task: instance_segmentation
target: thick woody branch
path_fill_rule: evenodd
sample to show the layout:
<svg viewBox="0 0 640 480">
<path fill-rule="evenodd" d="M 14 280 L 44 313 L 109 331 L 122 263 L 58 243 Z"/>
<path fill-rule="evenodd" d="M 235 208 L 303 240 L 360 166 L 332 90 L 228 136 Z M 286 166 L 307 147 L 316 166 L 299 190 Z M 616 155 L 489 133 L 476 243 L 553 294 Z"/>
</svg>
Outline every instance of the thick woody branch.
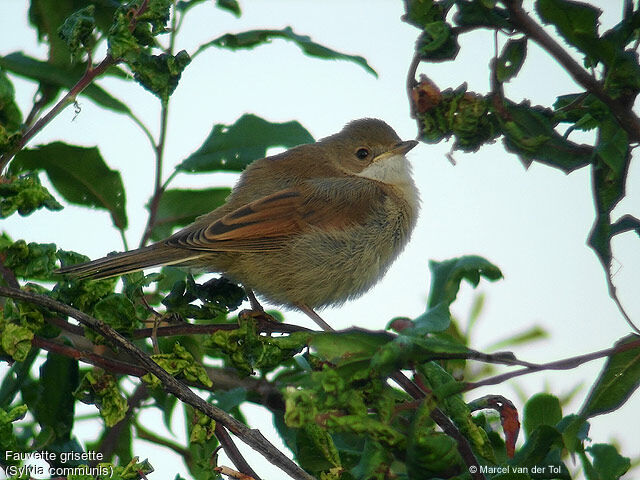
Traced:
<svg viewBox="0 0 640 480">
<path fill-rule="evenodd" d="M 184 384 L 172 376 L 152 360 L 149 356 L 107 324 L 82 312 L 43 295 L 37 294 L 0 286 L 0 295 L 22 301 L 33 303 L 72 317 L 108 339 L 111 343 L 136 360 L 148 372 L 156 376 L 161 382 L 165 390 L 223 425 L 230 431 L 262 455 L 270 462 L 280 468 L 295 479 L 312 480 L 315 479 L 287 457 L 273 445 L 257 429 L 251 429 L 219 408 L 209 403 L 197 395 Z"/>
</svg>

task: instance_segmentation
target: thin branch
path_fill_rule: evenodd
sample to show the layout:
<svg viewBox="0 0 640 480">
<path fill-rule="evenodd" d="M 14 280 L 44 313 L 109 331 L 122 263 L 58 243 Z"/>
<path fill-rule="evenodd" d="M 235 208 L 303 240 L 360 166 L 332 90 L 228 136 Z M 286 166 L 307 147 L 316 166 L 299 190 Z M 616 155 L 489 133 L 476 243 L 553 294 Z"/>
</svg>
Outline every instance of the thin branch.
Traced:
<svg viewBox="0 0 640 480">
<path fill-rule="evenodd" d="M 248 476 L 240 472 L 233 470 L 228 467 L 224 466 L 219 466 L 212 469 L 215 471 L 230 478 L 237 480 L 254 480 L 254 477 Z"/>
<path fill-rule="evenodd" d="M 224 427 L 220 424 L 216 424 L 215 429 L 215 434 L 227 455 L 231 460 L 237 469 L 244 474 L 256 480 L 261 480 L 255 471 L 251 467 L 241 453 Z"/>
<path fill-rule="evenodd" d="M 439 408 L 435 408 L 431 412 L 430 416 L 438 426 L 442 429 L 444 433 L 453 438 L 457 443 L 457 449 L 467 466 L 472 479 L 477 480 L 483 480 L 486 478 L 480 470 L 480 466 L 467 439 L 452 422 Z"/>
<path fill-rule="evenodd" d="M 162 101 L 161 109 L 160 130 L 160 135 L 158 143 L 155 147 L 156 162 L 154 190 L 149 207 L 149 217 L 139 246 L 142 247 L 148 242 L 156 223 L 156 219 L 160 201 L 165 189 L 162 182 L 164 154 L 167 134 L 169 107 L 169 98 Z M 171 18 L 171 25 L 169 39 L 169 46 L 165 52 L 171 56 L 173 53 L 177 31 L 176 26 L 177 10 L 174 0 Z"/>
<path fill-rule="evenodd" d="M 585 70 L 570 56 L 566 50 L 549 35 L 523 9 L 520 0 L 506 0 L 504 3 L 509 11 L 511 20 L 523 33 L 536 42 L 556 60 L 571 76 L 577 83 L 591 93 L 608 106 L 620 125 L 629 135 L 632 141 L 640 142 L 640 120 L 631 109 L 626 107 L 623 103 L 610 97 L 599 82 Z"/>
<path fill-rule="evenodd" d="M 129 375 L 140 377 L 147 373 L 145 369 L 131 363 L 113 358 L 93 352 L 76 348 L 51 339 L 48 339 L 35 335 L 31 342 L 33 346 L 48 351 L 53 352 L 80 361 L 96 366 L 113 373 Z"/>
<path fill-rule="evenodd" d="M 41 130 L 66 107 L 71 104 L 75 103 L 77 96 L 99 76 L 104 73 L 107 69 L 119 62 L 119 60 L 114 58 L 107 54 L 102 62 L 94 68 L 87 70 L 83 76 L 67 93 L 49 112 L 38 120 L 22 137 L 14 149 L 0 157 L 0 174 L 9 162 L 28 142 L 33 137 Z"/>
<path fill-rule="evenodd" d="M 13 271 L 5 266 L 0 258 L 0 275 L 4 280 L 7 284 L 9 286 L 13 288 L 19 289 L 20 285 Z"/>
<path fill-rule="evenodd" d="M 166 141 L 168 118 L 168 100 L 162 102 L 160 136 L 157 146 L 155 147 L 156 159 L 155 179 L 154 192 L 149 207 L 149 216 L 145 230 L 139 246 L 141 247 L 145 245 L 151 236 L 155 223 L 161 198 L 164 191 L 162 180 L 164 150 Z"/>
<path fill-rule="evenodd" d="M 631 349 L 640 347 L 640 337 L 638 340 L 587 354 L 538 365 L 494 376 L 478 382 L 467 382 L 464 391 L 468 391 L 483 386 L 499 384 L 516 377 L 545 370 L 568 370 L 579 366 L 585 363 L 602 358 Z"/>
<path fill-rule="evenodd" d="M 410 117 L 417 120 L 416 110 L 415 106 L 415 102 L 413 96 L 413 90 L 418 83 L 416 77 L 417 69 L 420 63 L 420 54 L 416 51 L 410 64 L 409 67 L 406 80 L 406 91 L 409 103 L 410 111 Z"/>
<path fill-rule="evenodd" d="M 137 422 L 134 422 L 134 426 L 136 430 L 138 438 L 143 439 L 158 445 L 166 447 L 173 451 L 182 457 L 188 465 L 191 458 L 191 453 L 188 449 L 177 443 L 159 436 L 147 429 Z"/>
<path fill-rule="evenodd" d="M 221 423 L 248 445 L 257 451 L 269 461 L 296 479 L 313 480 L 314 478 L 302 469 L 280 451 L 263 436 L 259 430 L 251 429 L 222 410 L 199 397 L 183 383 L 175 378 L 159 366 L 144 352 L 104 322 L 46 296 L 0 286 L 0 295 L 11 298 L 36 304 L 72 317 L 94 330 L 106 338 L 118 348 L 135 359 L 150 373 L 156 376 L 162 383 L 165 390 L 203 413 L 209 417 Z"/>
</svg>

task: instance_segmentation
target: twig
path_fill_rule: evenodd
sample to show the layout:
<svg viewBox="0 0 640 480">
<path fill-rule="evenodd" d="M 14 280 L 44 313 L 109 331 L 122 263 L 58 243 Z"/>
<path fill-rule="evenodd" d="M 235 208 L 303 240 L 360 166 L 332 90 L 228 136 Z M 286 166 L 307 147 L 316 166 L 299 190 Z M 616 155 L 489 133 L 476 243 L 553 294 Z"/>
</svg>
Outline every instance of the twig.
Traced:
<svg viewBox="0 0 640 480">
<path fill-rule="evenodd" d="M 626 107 L 623 103 L 610 97 L 599 82 L 586 71 L 568 54 L 566 50 L 549 35 L 522 9 L 521 0 L 506 0 L 504 3 L 509 11 L 511 20 L 517 27 L 531 39 L 535 41 L 557 61 L 571 76 L 576 82 L 608 106 L 620 125 L 629 135 L 631 140 L 636 142 L 640 141 L 640 120 L 631 109 Z"/>
<path fill-rule="evenodd" d="M 76 348 L 51 339 L 47 339 L 36 335 L 31 342 L 33 346 L 71 358 L 99 367 L 114 373 L 130 375 L 140 377 L 147 373 L 145 369 L 130 363 L 93 352 Z"/>
<path fill-rule="evenodd" d="M 415 119 L 419 122 L 416 114 L 415 103 L 413 99 L 413 90 L 418 83 L 415 77 L 416 77 L 417 69 L 420 63 L 420 56 L 417 50 L 414 54 L 413 58 L 409 66 L 406 82 L 406 91 L 408 98 L 410 110 L 410 117 Z"/>
<path fill-rule="evenodd" d="M 166 447 L 173 451 L 182 457 L 188 465 L 191 458 L 191 452 L 186 448 L 181 445 L 159 436 L 148 430 L 135 421 L 134 426 L 136 430 L 138 438 L 143 439 L 158 445 Z"/>
<path fill-rule="evenodd" d="M 110 67 L 120 62 L 107 54 L 102 62 L 94 68 L 87 70 L 83 76 L 67 93 L 49 112 L 38 120 L 22 137 L 14 149 L 0 157 L 0 174 L 9 162 L 27 143 L 32 138 L 65 108 L 69 105 L 75 103 L 77 96 L 99 76 L 103 73 Z"/>
<path fill-rule="evenodd" d="M 457 443 L 458 451 L 468 467 L 471 477 L 475 480 L 483 480 L 486 478 L 482 472 L 481 474 L 480 466 L 475 456 L 467 439 L 458 429 L 453 423 L 439 408 L 436 408 L 431 411 L 430 416 L 438 426 L 442 429 L 444 433 L 453 438 Z"/>
<path fill-rule="evenodd" d="M 166 140 L 168 116 L 168 101 L 162 101 L 160 136 L 158 143 L 155 147 L 156 160 L 155 179 L 154 192 L 149 207 L 149 216 L 145 230 L 139 246 L 141 247 L 145 245 L 151 236 L 154 227 L 161 198 L 165 188 L 162 182 L 162 177 L 164 150 Z"/>
<path fill-rule="evenodd" d="M 225 466 L 219 466 L 212 469 L 223 475 L 227 476 L 236 480 L 254 480 L 254 477 L 249 476 Z"/>
<path fill-rule="evenodd" d="M 221 423 L 242 440 L 261 454 L 269 461 L 296 479 L 313 480 L 314 478 L 302 469 L 281 452 L 264 437 L 259 430 L 251 429 L 222 410 L 201 398 L 180 381 L 172 376 L 153 361 L 150 357 L 107 324 L 82 312 L 43 295 L 37 294 L 0 286 L 0 295 L 40 305 L 47 308 L 72 317 L 94 330 L 108 339 L 116 346 L 140 362 L 143 367 L 158 378 L 162 383 L 165 390 L 203 413 L 209 417 Z"/>
<path fill-rule="evenodd" d="M 260 478 L 248 463 L 241 453 L 224 427 L 218 423 L 215 427 L 215 434 L 226 454 L 240 472 L 244 475 L 251 477 L 256 480 L 261 480 Z"/>
<path fill-rule="evenodd" d="M 590 361 L 602 358 L 634 348 L 640 347 L 640 337 L 638 340 L 588 354 L 572 357 L 565 359 L 529 367 L 515 371 L 494 376 L 478 382 L 467 382 L 464 391 L 468 391 L 479 387 L 498 384 L 510 379 L 527 374 L 547 370 L 566 370 L 574 368 Z"/>
<path fill-rule="evenodd" d="M 1 258 L 0 259 L 0 275 L 10 287 L 18 289 L 21 287 L 13 271 L 5 266 Z"/>
</svg>

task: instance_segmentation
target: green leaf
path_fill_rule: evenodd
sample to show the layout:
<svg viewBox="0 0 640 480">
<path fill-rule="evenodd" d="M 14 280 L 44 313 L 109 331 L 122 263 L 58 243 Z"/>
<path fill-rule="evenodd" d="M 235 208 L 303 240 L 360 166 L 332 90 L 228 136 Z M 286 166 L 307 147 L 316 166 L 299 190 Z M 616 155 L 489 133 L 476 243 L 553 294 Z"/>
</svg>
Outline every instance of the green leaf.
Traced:
<svg viewBox="0 0 640 480">
<path fill-rule="evenodd" d="M 187 52 L 183 50 L 174 55 L 165 53 L 158 55 L 150 55 L 144 52 L 141 52 L 133 58 L 128 59 L 127 62 L 133 71 L 135 80 L 145 88 L 154 94 L 165 104 L 177 87 L 183 71 L 191 61 L 191 58 Z"/>
<path fill-rule="evenodd" d="M 93 310 L 95 317 L 103 321 L 118 331 L 131 334 L 138 325 L 139 321 L 136 316 L 135 308 L 132 302 L 125 294 L 114 293 L 105 297 L 96 303 Z"/>
<path fill-rule="evenodd" d="M 79 384 L 78 364 L 77 360 L 49 352 L 45 362 L 40 368 L 38 398 L 32 412 L 42 429 L 49 427 L 55 434 L 57 440 L 69 440 L 74 421 L 74 412 L 75 400 L 72 394 Z"/>
<path fill-rule="evenodd" d="M 239 412 L 238 407 L 247 400 L 247 389 L 244 387 L 237 387 L 230 390 L 224 391 L 221 390 L 214 392 L 213 396 L 216 406 L 229 413 L 234 412 Z"/>
<path fill-rule="evenodd" d="M 612 99 L 616 99 L 623 97 L 622 101 L 636 97 L 640 88 L 640 67 L 636 53 L 628 50 L 623 52 L 618 52 L 615 59 L 607 70 L 604 85 L 606 91 Z"/>
<path fill-rule="evenodd" d="M 73 393 L 73 397 L 79 399 L 84 403 L 91 403 L 95 404 L 104 420 L 107 427 L 111 427 L 124 419 L 129 408 L 126 398 L 121 394 L 116 380 L 112 375 L 101 370 L 92 370 L 87 373 Z"/>
<path fill-rule="evenodd" d="M 47 84 L 69 89 L 75 85 L 85 72 L 86 66 L 79 65 L 71 67 L 61 67 L 29 57 L 20 52 L 16 52 L 0 57 L 0 67 L 17 75 Z M 113 97 L 93 82 L 83 90 L 80 94 L 92 100 L 97 104 L 105 108 L 121 113 L 127 114 L 131 113 L 127 105 Z M 107 72 L 121 78 L 123 74 L 120 69 L 111 69 Z"/>
<path fill-rule="evenodd" d="M 625 168 L 625 161 L 628 153 L 629 145 L 628 140 L 629 140 L 627 132 L 622 128 L 618 124 L 613 118 L 610 117 L 600 124 L 600 133 L 595 152 L 598 157 L 611 171 L 611 176 L 618 177 L 622 175 Z"/>
<path fill-rule="evenodd" d="M 13 271 L 16 276 L 24 278 L 40 280 L 50 280 L 57 258 L 55 244 L 43 244 L 32 242 L 28 244 L 23 240 L 19 240 L 14 243 L 6 245 L 0 246 L 0 252 L 3 258 L 3 263 L 5 267 Z"/>
<path fill-rule="evenodd" d="M 384 472 L 393 461 L 393 457 L 390 450 L 379 443 L 370 438 L 366 437 L 363 451 L 359 458 L 359 463 L 350 472 L 358 479 L 376 479 L 383 478 Z"/>
<path fill-rule="evenodd" d="M 203 366 L 194 359 L 193 355 L 189 352 L 177 342 L 175 342 L 172 353 L 152 355 L 152 359 L 162 368 L 174 377 L 183 378 L 189 382 L 197 382 L 210 388 L 213 384 Z M 161 386 L 160 381 L 154 376 L 148 373 L 141 378 L 152 385 L 157 387 Z"/>
<path fill-rule="evenodd" d="M 164 192 L 161 198 L 157 209 L 155 221 L 151 236 L 152 240 L 157 241 L 170 236 L 176 227 L 183 227 L 190 224 L 199 216 L 212 211 L 223 204 L 225 200 L 232 190 L 228 188 L 210 188 L 212 189 L 196 190 L 178 189 L 168 190 Z"/>
<path fill-rule="evenodd" d="M 19 152 L 10 166 L 10 171 L 15 174 L 21 172 L 43 170 L 47 173 L 49 179 L 56 189 L 68 202 L 84 206 L 109 210 L 113 223 L 119 229 L 124 230 L 127 226 L 125 191 L 119 172 L 108 168 L 97 147 L 89 148 L 73 146 L 60 142 L 55 142 L 50 144 Z"/>
<path fill-rule="evenodd" d="M 54 212 L 63 208 L 44 186 L 41 185 L 37 174 L 28 174 L 21 177 L 9 179 L 9 183 L 0 183 L 0 218 L 5 218 L 17 211 L 22 216 L 26 216 L 43 207 Z"/>
<path fill-rule="evenodd" d="M 640 385 L 640 345 L 625 349 L 625 345 L 638 342 L 639 337 L 635 335 L 630 335 L 618 341 L 615 345 L 620 351 L 609 357 L 582 408 L 580 412 L 581 416 L 588 418 L 615 410 L 625 403 L 630 396 Z"/>
<path fill-rule="evenodd" d="M 555 426 L 562 418 L 562 410 L 558 398 L 552 395 L 544 393 L 539 393 L 530 398 L 525 405 L 523 415 L 523 424 L 525 435 L 529 438 L 537 428 L 542 425 Z"/>
<path fill-rule="evenodd" d="M 190 460 L 187 464 L 191 475 L 189 478 L 205 480 L 220 480 L 222 477 L 212 469 L 217 465 L 218 457 L 215 453 L 219 443 L 214 433 L 215 423 L 200 412 L 190 407 L 185 407 L 186 414 L 187 432 L 189 436 L 188 447 L 188 455 Z"/>
<path fill-rule="evenodd" d="M 559 35 L 563 37 L 569 44 L 577 48 L 593 59 L 587 62 L 587 66 L 592 66 L 599 60 L 607 59 L 607 64 L 611 59 L 611 50 L 607 51 L 607 45 L 600 41 L 598 34 L 598 20 L 603 11 L 595 7 L 585 3 L 568 0 L 537 0 L 536 9 L 544 23 L 554 25 Z"/>
<path fill-rule="evenodd" d="M 242 288 L 224 278 L 214 278 L 202 284 L 197 284 L 190 275 L 186 281 L 179 281 L 174 284 L 170 293 L 161 301 L 171 313 L 177 313 L 189 318 L 206 319 L 213 319 L 219 317 L 225 317 L 228 312 L 237 308 L 245 298 L 245 293 Z M 201 305 L 192 305 L 195 300 L 199 300 Z"/>
<path fill-rule="evenodd" d="M 629 458 L 621 456 L 613 445 L 605 444 L 594 444 L 584 450 L 594 458 L 593 467 L 598 474 L 600 480 L 618 480 L 629 470 L 631 463 Z"/>
<path fill-rule="evenodd" d="M 64 40 L 56 34 L 67 18 L 77 10 L 91 3 L 95 10 L 94 16 L 97 29 L 103 32 L 107 31 L 112 22 L 114 12 L 120 2 L 96 0 L 87 1 L 81 0 L 29 0 L 29 21 L 37 30 L 39 40 L 50 45 L 48 60 L 58 66 L 68 66 L 70 60 L 69 51 L 66 47 Z"/>
<path fill-rule="evenodd" d="M 93 39 L 92 34 L 95 27 L 95 21 L 94 17 L 95 9 L 95 5 L 90 5 L 75 12 L 71 16 L 67 17 L 62 25 L 58 30 L 58 35 L 66 44 L 73 56 L 77 56 L 90 48 Z"/>
<path fill-rule="evenodd" d="M 581 416 L 574 414 L 569 414 L 556 424 L 558 430 L 562 433 L 563 441 L 564 445 L 570 453 L 575 453 L 581 451 L 582 449 L 583 442 L 587 440 L 590 427 L 590 424 Z"/>
<path fill-rule="evenodd" d="M 203 342 L 203 346 L 213 348 L 218 357 L 222 353 L 229 362 L 242 373 L 249 374 L 258 369 L 264 373 L 281 366 L 282 362 L 291 358 L 305 348 L 309 334 L 305 332 L 297 332 L 281 337 L 273 337 L 260 335 L 256 330 L 255 322 L 244 322 L 239 318 L 240 327 L 234 330 L 218 330 Z"/>
<path fill-rule="evenodd" d="M 375 70 L 367 63 L 366 59 L 360 56 L 349 55 L 338 52 L 313 42 L 309 36 L 295 34 L 291 27 L 286 27 L 281 30 L 252 30 L 236 34 L 226 34 L 211 41 L 199 47 L 194 56 L 198 54 L 202 51 L 212 46 L 233 50 L 246 49 L 251 49 L 257 46 L 268 43 L 273 39 L 282 39 L 290 41 L 296 44 L 308 56 L 324 59 L 349 61 L 357 64 L 376 77 L 378 76 Z"/>
<path fill-rule="evenodd" d="M 6 75 L 4 71 L 0 69 L 0 154 L 11 150 L 16 147 L 21 137 L 21 131 L 22 115 L 18 106 L 15 100 L 15 91 L 13 85 Z"/>
<path fill-rule="evenodd" d="M 209 136 L 200 148 L 175 168 L 180 171 L 195 173 L 217 171 L 240 171 L 255 160 L 264 157 L 268 148 L 279 146 L 290 148 L 301 144 L 312 143 L 314 139 L 305 128 L 295 121 L 280 123 L 273 123 L 251 114 L 245 114 L 232 125 L 217 124 L 213 128 Z"/>
<path fill-rule="evenodd" d="M 527 51 L 527 37 L 515 40 L 509 40 L 503 49 L 497 60 L 496 69 L 496 75 L 499 82 L 502 83 L 509 81 L 518 74 L 525 60 Z"/>
<path fill-rule="evenodd" d="M 26 359 L 31 349 L 32 342 L 34 335 L 33 331 L 23 326 L 17 325 L 9 322 L 1 331 L 0 340 L 0 345 L 2 352 L 7 354 L 17 362 L 21 362 Z"/>
<path fill-rule="evenodd" d="M 340 457 L 331 437 L 327 431 L 323 429 L 315 423 L 307 423 L 298 430 L 296 438 L 297 452 L 296 458 L 301 466 L 306 470 L 312 472 L 319 472 L 336 467 L 341 467 Z"/>
<path fill-rule="evenodd" d="M 559 431 L 555 428 L 551 426 L 543 424 L 533 431 L 523 446 L 518 451 L 509 463 L 514 466 L 532 466 L 547 465 L 545 461 L 551 450 L 562 448 L 562 437 Z M 567 468 L 562 465 L 565 471 Z M 562 477 L 553 477 L 557 479 Z"/>
<path fill-rule="evenodd" d="M 486 432 L 473 421 L 470 408 L 465 402 L 461 394 L 464 384 L 455 380 L 449 373 L 436 362 L 431 361 L 421 364 L 417 370 L 424 376 L 426 386 L 431 389 L 434 396 L 443 412 L 451 419 L 460 431 L 469 441 L 474 450 L 484 458 L 495 463 L 495 454 Z M 430 408 L 427 402 L 426 406 Z"/>
<path fill-rule="evenodd" d="M 28 405 L 19 405 L 9 409 L 0 408 L 0 449 L 4 452 L 15 452 L 19 451 L 18 444 L 18 440 L 14 432 L 13 423 L 23 418 L 28 411 Z M 19 465 L 18 459 L 13 459 L 12 455 L 5 453 L 3 456 L 3 465 Z"/>
<path fill-rule="evenodd" d="M 382 346 L 393 340 L 393 336 L 385 332 L 372 332 L 353 328 L 339 332 L 328 332 L 313 334 L 310 339 L 309 346 L 315 349 L 318 355 L 324 360 L 341 365 L 347 363 L 369 358 L 375 354 Z"/>
<path fill-rule="evenodd" d="M 504 136 L 505 149 L 516 154 L 527 168 L 534 160 L 551 166 L 568 173 L 591 163 L 593 156 L 593 149 L 586 145 L 580 145 L 566 139 L 555 131 L 551 111 L 536 107 L 532 107 L 526 102 L 516 105 L 508 102 L 503 105 L 504 112 L 499 116 Z"/>
<path fill-rule="evenodd" d="M 515 30 L 509 19 L 509 15 L 506 9 L 501 7 L 495 2 L 489 7 L 482 1 L 472 1 L 468 2 L 456 2 L 458 10 L 452 19 L 460 26 L 486 27 L 509 31 Z"/>
<path fill-rule="evenodd" d="M 431 0 L 405 0 L 405 9 L 406 13 L 402 18 L 402 20 L 421 29 L 426 25 L 438 21 L 444 21 L 447 13 L 451 7 L 440 3 L 436 3 Z"/>
<path fill-rule="evenodd" d="M 241 16 L 241 9 L 239 4 L 237 0 L 216 0 L 216 6 L 221 9 L 225 10 L 231 13 L 238 18 Z"/>
<path fill-rule="evenodd" d="M 430 308 L 442 303 L 449 305 L 456 299 L 462 280 L 467 280 L 474 288 L 478 285 L 482 277 L 491 281 L 495 281 L 502 278 L 502 274 L 499 268 L 484 258 L 477 256 L 465 256 L 440 262 L 434 261 L 430 261 L 429 266 L 432 276 L 429 298 L 427 303 Z"/>
<path fill-rule="evenodd" d="M 421 59 L 435 62 L 440 61 L 451 60 L 455 58 L 460 48 L 457 40 L 457 36 L 452 32 L 451 27 L 446 21 L 436 21 L 428 24 L 424 26 L 423 32 L 418 41 L 417 51 L 420 53 Z"/>
<path fill-rule="evenodd" d="M 627 172 L 631 156 L 631 149 L 628 143 L 628 136 L 613 118 L 609 117 L 601 122 L 596 150 L 596 164 L 592 171 L 593 178 L 592 180 L 594 197 L 596 209 L 596 218 L 587 243 L 596 253 L 606 272 L 610 272 L 612 259 L 611 238 L 614 233 L 611 223 L 611 213 L 620 200 L 624 197 Z"/>
<path fill-rule="evenodd" d="M 405 335 L 403 330 L 403 334 L 399 336 L 392 341 L 381 346 L 371 359 L 371 368 L 375 369 L 380 375 L 387 375 L 394 370 L 406 368 L 417 363 L 424 363 L 436 358 L 460 357 L 473 351 L 458 343 L 441 338 L 427 337 L 418 334 L 412 335 Z"/>
<path fill-rule="evenodd" d="M 448 473 L 452 471 L 462 471 L 465 466 L 464 462 L 458 451 L 456 440 L 449 436 L 443 433 L 420 429 L 414 429 L 407 450 L 407 466 L 409 474 L 409 478 L 413 479 L 428 478 L 445 478 L 449 477 Z"/>
</svg>

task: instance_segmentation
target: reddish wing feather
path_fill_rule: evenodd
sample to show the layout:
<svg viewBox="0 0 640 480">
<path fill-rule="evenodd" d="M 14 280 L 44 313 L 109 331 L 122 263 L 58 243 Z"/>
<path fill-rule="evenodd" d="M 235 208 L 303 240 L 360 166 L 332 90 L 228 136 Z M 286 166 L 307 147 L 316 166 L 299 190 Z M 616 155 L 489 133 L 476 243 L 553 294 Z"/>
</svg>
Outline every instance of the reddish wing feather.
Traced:
<svg viewBox="0 0 640 480">
<path fill-rule="evenodd" d="M 362 207 L 341 202 L 339 215 L 336 208 L 329 208 L 326 200 L 300 187 L 296 187 L 280 191 L 250 203 L 233 211 L 211 223 L 184 230 L 167 241 L 168 245 L 204 251 L 231 252 L 266 251 L 280 248 L 283 238 L 298 234 L 315 227 L 335 228 L 339 229 L 356 222 L 364 216 Z"/>
</svg>

